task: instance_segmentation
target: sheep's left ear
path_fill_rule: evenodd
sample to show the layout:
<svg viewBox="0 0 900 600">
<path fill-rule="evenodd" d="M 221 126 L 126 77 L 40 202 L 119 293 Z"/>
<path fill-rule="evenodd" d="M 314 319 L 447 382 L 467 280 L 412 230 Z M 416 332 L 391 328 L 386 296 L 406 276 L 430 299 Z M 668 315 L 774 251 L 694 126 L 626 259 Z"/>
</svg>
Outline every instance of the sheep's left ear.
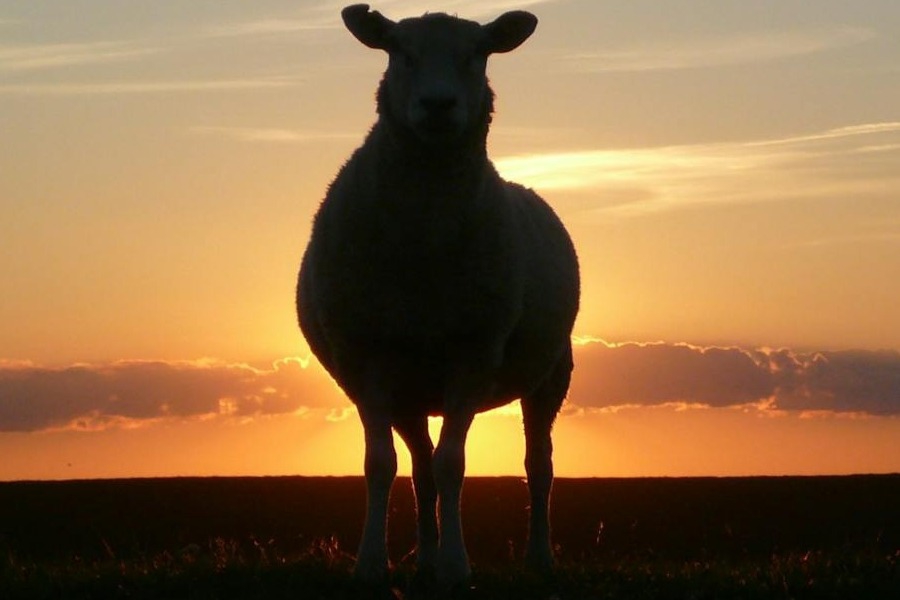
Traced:
<svg viewBox="0 0 900 600">
<path fill-rule="evenodd" d="M 526 11 L 511 11 L 505 13 L 492 22 L 483 26 L 483 30 L 485 34 L 484 49 L 486 53 L 504 53 L 515 49 L 531 36 L 535 29 L 538 21 L 536 16 Z"/>
</svg>

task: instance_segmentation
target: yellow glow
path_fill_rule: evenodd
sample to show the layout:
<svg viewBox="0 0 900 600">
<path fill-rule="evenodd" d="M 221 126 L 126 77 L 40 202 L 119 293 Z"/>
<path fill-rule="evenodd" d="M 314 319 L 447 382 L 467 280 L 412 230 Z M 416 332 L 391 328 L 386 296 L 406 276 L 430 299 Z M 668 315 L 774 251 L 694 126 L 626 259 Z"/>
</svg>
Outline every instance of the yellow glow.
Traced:
<svg viewBox="0 0 900 600">
<path fill-rule="evenodd" d="M 900 454 L 883 451 L 894 446 L 900 435 L 900 420 L 836 418 L 832 416 L 801 419 L 787 415 L 764 418 L 750 411 L 698 409 L 679 412 L 669 408 L 633 408 L 615 412 L 562 414 L 554 427 L 554 457 L 557 477 L 734 475 L 856 473 L 861 460 L 869 472 L 900 472 Z M 132 430 L 115 429 L 91 433 L 67 432 L 36 434 L 6 434 L 0 437 L 0 450 L 7 459 L 0 464 L 0 480 L 202 475 L 361 475 L 364 451 L 361 427 L 356 416 L 324 424 L 313 416 L 284 416 L 231 425 L 216 421 L 175 423 Z M 477 418 L 467 445 L 467 475 L 523 475 L 524 442 L 518 418 L 486 414 Z M 396 442 L 400 475 L 410 475 L 409 456 L 398 438 Z M 438 434 L 433 421 L 432 435 Z"/>
</svg>

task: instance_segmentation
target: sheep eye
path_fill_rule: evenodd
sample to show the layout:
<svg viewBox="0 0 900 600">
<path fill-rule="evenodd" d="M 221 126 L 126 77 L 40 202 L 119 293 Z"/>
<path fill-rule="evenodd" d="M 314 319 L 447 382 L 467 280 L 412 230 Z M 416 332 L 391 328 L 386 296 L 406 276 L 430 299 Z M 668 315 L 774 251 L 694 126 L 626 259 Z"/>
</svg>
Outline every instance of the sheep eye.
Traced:
<svg viewBox="0 0 900 600">
<path fill-rule="evenodd" d="M 477 71 L 480 69 L 480 65 L 479 56 L 475 54 L 471 54 L 466 56 L 462 58 L 461 63 L 462 68 L 468 71 Z"/>
<path fill-rule="evenodd" d="M 403 67 L 409 69 L 414 69 L 417 63 L 416 58 L 409 51 L 403 50 L 397 50 L 398 63 Z"/>
</svg>

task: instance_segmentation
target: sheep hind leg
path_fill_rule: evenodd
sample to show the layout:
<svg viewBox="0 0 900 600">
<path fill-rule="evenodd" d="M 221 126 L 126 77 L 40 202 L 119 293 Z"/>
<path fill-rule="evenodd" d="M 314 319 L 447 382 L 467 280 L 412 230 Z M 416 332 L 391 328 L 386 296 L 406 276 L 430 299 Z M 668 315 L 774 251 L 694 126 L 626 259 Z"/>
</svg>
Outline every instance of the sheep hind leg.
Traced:
<svg viewBox="0 0 900 600">
<path fill-rule="evenodd" d="M 553 423 L 567 391 L 571 369 L 571 352 L 554 367 L 547 380 L 534 393 L 523 398 L 521 403 L 523 416 L 526 446 L 525 466 L 531 503 L 528 536 L 525 555 L 526 567 L 536 571 L 551 571 L 553 566 L 553 556 L 550 538 L 549 505 L 553 479 L 552 444 L 551 431 Z"/>
<path fill-rule="evenodd" d="M 367 582 L 381 582 L 386 579 L 388 570 L 388 556 L 386 542 L 387 513 L 390 491 L 397 471 L 397 461 L 389 417 L 378 412 L 359 408 L 365 434 L 365 461 L 364 466 L 367 494 L 367 511 L 361 540 L 354 569 L 354 577 Z"/>
<path fill-rule="evenodd" d="M 423 576 L 433 576 L 436 567 L 438 548 L 438 528 L 436 516 L 437 491 L 432 468 L 432 458 L 434 447 L 428 429 L 427 416 L 402 419 L 395 422 L 395 428 L 409 449 L 412 462 L 412 478 L 416 502 L 417 522 L 417 537 L 416 562 L 418 573 Z"/>
</svg>

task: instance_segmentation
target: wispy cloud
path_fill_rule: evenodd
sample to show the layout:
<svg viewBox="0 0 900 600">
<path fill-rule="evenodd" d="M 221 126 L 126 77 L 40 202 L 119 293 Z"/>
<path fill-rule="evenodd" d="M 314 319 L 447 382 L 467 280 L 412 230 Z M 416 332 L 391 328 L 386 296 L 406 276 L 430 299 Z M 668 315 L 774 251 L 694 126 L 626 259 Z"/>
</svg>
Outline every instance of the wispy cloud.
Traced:
<svg viewBox="0 0 900 600">
<path fill-rule="evenodd" d="M 494 162 L 504 177 L 543 190 L 592 190 L 598 198 L 623 196 L 634 200 L 593 207 L 603 213 L 618 216 L 632 216 L 705 204 L 740 203 L 840 195 L 858 198 L 872 193 L 884 194 L 900 185 L 900 122 L 885 122 L 837 128 L 811 134 L 764 140 L 613 150 L 590 150 L 501 157 Z M 897 156 L 897 169 L 870 169 L 870 163 L 888 161 Z M 840 175 L 830 175 L 840 167 Z"/>
<path fill-rule="evenodd" d="M 233 79 L 138 81 L 82 82 L 0 84 L 0 95 L 54 96 L 140 94 L 190 92 L 225 91 L 248 91 L 290 87 L 301 84 L 301 80 L 293 77 L 264 77 L 260 78 L 237 78 Z"/>
<path fill-rule="evenodd" d="M 751 142 L 745 145 L 753 147 L 784 145 L 821 141 L 836 140 L 870 135 L 900 133 L 900 122 L 881 122 L 841 127 L 811 134 Z M 892 149 L 896 146 L 892 144 L 883 146 L 884 149 Z"/>
<path fill-rule="evenodd" d="M 318 20 L 312 19 L 269 18 L 243 22 L 211 26 L 204 32 L 210 37 L 229 37 L 277 34 L 287 34 L 312 31 L 318 31 L 338 28 L 337 19 Z"/>
<path fill-rule="evenodd" d="M 865 244 L 893 244 L 900 243 L 900 227 L 893 230 L 871 231 L 848 235 L 842 235 L 818 238 L 804 241 L 793 242 L 785 246 L 791 248 L 807 247 L 812 248 L 830 246 L 854 245 Z"/>
<path fill-rule="evenodd" d="M 273 16 L 208 26 L 202 32 L 203 36 L 214 37 L 225 37 L 258 36 L 282 34 L 292 34 L 337 29 L 340 25 L 339 9 L 324 11 L 323 6 L 319 5 L 287 16 Z"/>
<path fill-rule="evenodd" d="M 559 0 L 446 0 L 437 4 L 433 2 L 400 0 L 383 0 L 372 8 L 375 8 L 390 18 L 395 19 L 421 15 L 427 12 L 444 12 L 457 15 L 462 18 L 473 19 L 493 18 L 505 11 L 512 10 L 526 9 L 542 4 L 548 4 Z M 345 2 L 338 2 L 335 6 L 343 6 Z"/>
<path fill-rule="evenodd" d="M 212 37 L 226 37 L 298 34 L 339 29 L 343 27 L 340 17 L 340 11 L 348 2 L 341 1 L 315 5 L 292 14 L 214 25 L 205 28 L 203 34 Z M 497 16 L 506 10 L 523 9 L 533 6 L 553 2 L 557 0 L 490 0 L 486 1 L 466 0 L 449 0 L 442 3 L 437 7 L 431 2 L 411 2 L 407 0 L 383 0 L 371 8 L 394 20 L 407 17 L 418 16 L 430 11 L 440 11 L 458 15 L 463 18 L 488 18 Z"/>
<path fill-rule="evenodd" d="M 60 43 L 17 45 L 0 45 L 0 71 L 16 72 L 65 67 L 127 60 L 160 52 L 160 48 L 140 47 L 128 42 L 93 42 L 89 43 Z"/>
<path fill-rule="evenodd" d="M 863 43 L 876 37 L 875 32 L 868 29 L 849 27 L 808 31 L 744 33 L 728 36 L 664 42 L 656 42 L 627 48 L 611 49 L 570 55 L 565 58 L 574 69 L 591 72 L 644 72 L 704 68 L 764 62 L 812 54 Z"/>
<path fill-rule="evenodd" d="M 211 126 L 200 126 L 189 129 L 192 134 L 210 135 L 242 142 L 257 143 L 302 143 L 339 140 L 360 140 L 360 133 L 321 132 L 280 128 L 262 128 Z"/>
</svg>

